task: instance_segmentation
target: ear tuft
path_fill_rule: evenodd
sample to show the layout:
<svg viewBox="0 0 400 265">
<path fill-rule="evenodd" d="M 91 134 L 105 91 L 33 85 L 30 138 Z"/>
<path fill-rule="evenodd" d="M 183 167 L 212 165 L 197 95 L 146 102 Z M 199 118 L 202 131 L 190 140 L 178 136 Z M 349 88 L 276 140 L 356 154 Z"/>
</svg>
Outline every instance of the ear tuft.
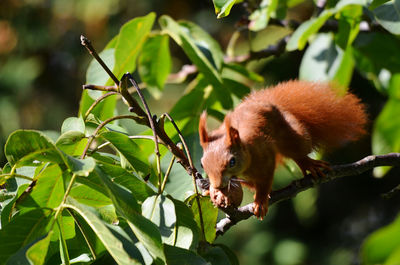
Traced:
<svg viewBox="0 0 400 265">
<path fill-rule="evenodd" d="M 199 130 L 200 144 L 204 150 L 208 145 L 209 141 L 209 137 L 208 135 L 206 122 L 207 118 L 207 114 L 204 110 L 200 117 L 199 124 Z"/>
<path fill-rule="evenodd" d="M 238 130 L 232 127 L 231 124 L 230 116 L 228 115 L 226 115 L 224 123 L 225 121 L 226 135 L 226 144 L 229 146 L 240 144 L 240 138 Z"/>
</svg>

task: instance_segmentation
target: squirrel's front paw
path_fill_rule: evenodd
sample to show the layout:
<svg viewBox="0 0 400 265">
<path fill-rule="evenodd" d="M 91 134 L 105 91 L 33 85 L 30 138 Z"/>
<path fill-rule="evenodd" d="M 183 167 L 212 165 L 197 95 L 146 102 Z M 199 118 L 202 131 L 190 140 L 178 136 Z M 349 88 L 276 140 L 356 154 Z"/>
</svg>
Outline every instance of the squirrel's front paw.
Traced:
<svg viewBox="0 0 400 265">
<path fill-rule="evenodd" d="M 210 186 L 209 192 L 211 200 L 215 206 L 223 208 L 225 208 L 229 206 L 238 207 L 241 203 L 243 196 L 243 191 L 241 185 L 239 184 L 241 183 L 232 185 L 231 183 L 229 187 L 228 186 L 222 189 L 217 189 Z"/>
</svg>

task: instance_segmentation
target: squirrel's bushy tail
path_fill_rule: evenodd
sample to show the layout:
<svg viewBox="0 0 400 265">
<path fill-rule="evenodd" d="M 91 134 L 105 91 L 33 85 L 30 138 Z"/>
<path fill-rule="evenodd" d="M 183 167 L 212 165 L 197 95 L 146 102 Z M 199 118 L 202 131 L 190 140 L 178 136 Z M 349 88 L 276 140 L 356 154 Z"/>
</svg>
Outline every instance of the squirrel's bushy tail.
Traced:
<svg viewBox="0 0 400 265">
<path fill-rule="evenodd" d="M 278 85 L 272 89 L 264 90 L 269 101 L 280 109 L 287 111 L 294 115 L 300 122 L 306 126 L 313 140 L 313 146 L 316 147 L 322 146 L 329 147 L 339 146 L 345 142 L 355 140 L 365 133 L 365 126 L 367 122 L 367 116 L 365 111 L 365 107 L 355 95 L 348 93 L 341 95 L 328 83 L 323 83 L 304 81 L 289 81 Z"/>
</svg>

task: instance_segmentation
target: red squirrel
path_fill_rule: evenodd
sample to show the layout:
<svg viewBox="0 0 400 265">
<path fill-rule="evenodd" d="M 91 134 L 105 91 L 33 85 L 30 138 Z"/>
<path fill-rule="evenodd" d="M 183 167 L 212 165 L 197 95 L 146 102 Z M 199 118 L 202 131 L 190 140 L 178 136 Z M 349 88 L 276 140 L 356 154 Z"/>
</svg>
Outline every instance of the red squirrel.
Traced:
<svg viewBox="0 0 400 265">
<path fill-rule="evenodd" d="M 244 185 L 255 191 L 253 209 L 255 216 L 262 219 L 268 211 L 268 202 L 273 180 L 274 171 L 279 157 L 285 157 L 293 159 L 299 167 L 305 176 L 309 171 L 313 177 L 323 176 L 323 169 L 329 169 L 329 163 L 312 159 L 307 156 L 312 150 L 323 148 L 331 148 L 357 139 L 365 133 L 365 126 L 367 119 L 364 106 L 356 96 L 350 93 L 341 96 L 336 92 L 331 84 L 326 83 L 303 81 L 287 81 L 274 87 L 253 92 L 244 99 L 232 112 L 228 113 L 220 127 L 212 132 L 207 132 L 205 111 L 200 117 L 199 128 L 200 143 L 203 149 L 202 165 L 209 178 L 211 189 L 217 190 L 226 188 L 232 177 L 242 176 Z"/>
</svg>

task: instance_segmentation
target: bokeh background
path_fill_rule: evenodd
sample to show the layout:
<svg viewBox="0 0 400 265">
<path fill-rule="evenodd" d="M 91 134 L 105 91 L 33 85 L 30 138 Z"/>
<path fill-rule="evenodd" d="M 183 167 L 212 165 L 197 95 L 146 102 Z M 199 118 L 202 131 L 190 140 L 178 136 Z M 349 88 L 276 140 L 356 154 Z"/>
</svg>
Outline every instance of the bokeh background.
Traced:
<svg viewBox="0 0 400 265">
<path fill-rule="evenodd" d="M 64 119 L 78 114 L 79 101 L 87 68 L 91 58 L 84 48 L 80 45 L 79 36 L 84 33 L 99 51 L 116 34 L 123 23 L 137 16 L 142 16 L 154 11 L 158 15 L 168 14 L 175 19 L 187 19 L 199 25 L 212 35 L 225 49 L 238 21 L 245 11 L 241 6 L 234 7 L 230 16 L 220 20 L 216 18 L 211 0 L 190 1 L 184 0 L 102 0 L 1 0 L 0 5 L 0 167 L 5 163 L 3 148 L 8 135 L 16 129 L 25 128 L 43 130 L 59 130 Z M 271 207 L 268 216 L 261 222 L 252 218 L 235 226 L 216 241 L 232 247 L 242 264 L 274 264 L 283 265 L 306 264 L 323 264 L 342 265 L 359 263 L 359 251 L 364 239 L 374 230 L 393 221 L 400 209 L 400 195 L 387 200 L 380 196 L 397 185 L 399 170 L 394 169 L 384 178 L 374 178 L 370 172 L 357 176 L 340 179 L 302 193 L 294 199 Z M 258 62 L 257 72 L 264 76 L 267 85 L 290 79 L 296 78 L 303 52 L 292 52 L 276 58 Z M 355 71 L 351 83 L 351 88 L 367 105 L 370 118 L 369 132 L 373 126 L 373 122 L 387 99 L 378 92 L 371 83 Z M 371 154 L 370 134 L 360 141 L 325 155 L 326 160 L 336 164 L 354 161 Z M 170 110 L 176 100 L 176 95 L 183 92 L 186 84 L 178 85 L 167 85 L 160 99 L 150 99 L 151 107 L 156 113 Z M 171 41 L 171 50 L 173 58 L 173 72 L 179 70 L 188 61 L 183 52 Z M 290 12 L 299 19 L 307 19 L 311 14 L 307 2 Z M 286 168 L 281 168 L 275 181 L 275 189 L 291 180 Z M 245 200 L 251 200 L 248 193 Z"/>
</svg>

